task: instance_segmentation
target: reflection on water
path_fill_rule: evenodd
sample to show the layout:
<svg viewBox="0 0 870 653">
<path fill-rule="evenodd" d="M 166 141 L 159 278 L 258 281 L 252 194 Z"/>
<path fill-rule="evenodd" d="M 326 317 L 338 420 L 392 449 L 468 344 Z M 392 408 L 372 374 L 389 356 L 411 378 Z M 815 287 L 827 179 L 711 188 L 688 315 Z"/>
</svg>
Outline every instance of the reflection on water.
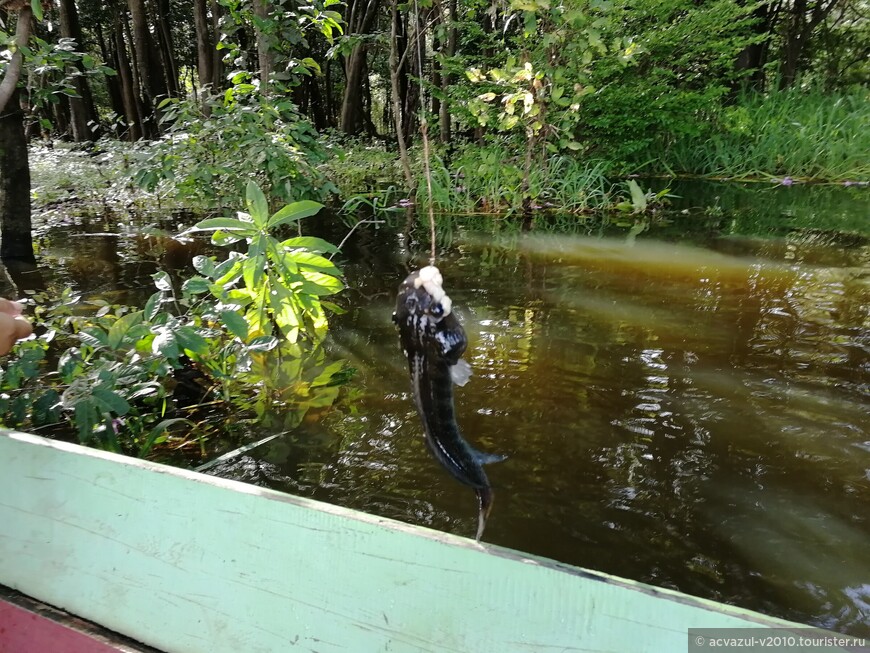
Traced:
<svg viewBox="0 0 870 653">
<path fill-rule="evenodd" d="M 508 460 L 487 469 L 497 495 L 485 540 L 521 550 L 856 635 L 870 636 L 870 251 L 865 209 L 862 228 L 846 235 L 836 231 L 855 215 L 814 216 L 815 230 L 797 229 L 788 207 L 750 224 L 745 214 L 726 210 L 629 230 L 593 220 L 572 223 L 573 236 L 544 234 L 553 224 L 536 218 L 533 233 L 523 233 L 509 222 L 443 219 L 439 260 L 447 289 L 468 333 L 472 381 L 456 392 L 458 420 L 467 438 L 481 450 L 509 454 Z M 333 320 L 328 352 L 358 370 L 334 408 L 290 432 L 208 471 L 467 536 L 474 534 L 477 508 L 472 493 L 449 477 L 427 452 L 411 396 L 407 369 L 390 316 L 398 283 L 426 258 L 425 229 L 358 230 L 345 251 L 349 290 L 342 301 L 349 312 Z M 136 238 L 114 239 L 112 247 L 99 240 L 101 259 L 117 258 L 118 288 L 146 286 L 134 265 L 152 269 L 167 252 L 147 252 L 155 263 L 141 263 Z M 59 249 L 73 246 L 58 238 L 49 242 L 62 266 L 72 263 Z"/>
<path fill-rule="evenodd" d="M 468 438 L 481 450 L 508 453 L 510 459 L 488 470 L 497 494 L 486 540 L 560 560 L 851 633 L 870 634 L 870 437 L 867 400 L 870 377 L 870 248 L 860 240 L 849 245 L 704 235 L 693 244 L 661 242 L 654 228 L 627 245 L 624 239 L 509 234 L 504 239 L 459 229 L 439 261 L 446 284 L 469 334 L 473 381 L 457 391 L 458 420 Z M 330 346 L 334 356 L 348 359 L 359 372 L 351 384 L 352 396 L 323 419 L 248 454 L 251 458 L 225 465 L 220 473 L 467 536 L 474 532 L 476 506 L 468 490 L 448 477 L 426 452 L 390 313 L 396 287 L 409 269 L 389 241 L 369 249 L 364 263 L 350 263 L 349 313 L 335 323 Z M 251 477 L 252 459 L 264 468 Z"/>
</svg>

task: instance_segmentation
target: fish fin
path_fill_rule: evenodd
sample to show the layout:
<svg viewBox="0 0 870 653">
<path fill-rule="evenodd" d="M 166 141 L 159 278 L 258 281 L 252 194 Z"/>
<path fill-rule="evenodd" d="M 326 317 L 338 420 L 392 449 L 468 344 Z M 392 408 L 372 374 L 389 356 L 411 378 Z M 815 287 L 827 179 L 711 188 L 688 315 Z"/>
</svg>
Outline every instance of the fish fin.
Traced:
<svg viewBox="0 0 870 653">
<path fill-rule="evenodd" d="M 494 498 L 494 494 L 491 487 L 488 486 L 475 490 L 479 503 L 478 528 L 476 534 L 476 541 L 480 542 L 484 531 L 487 519 L 491 511 Z"/>
<path fill-rule="evenodd" d="M 488 453 L 477 450 L 472 447 L 473 454 L 478 463 L 482 465 L 501 462 L 507 459 L 508 455 L 500 454 Z"/>
<path fill-rule="evenodd" d="M 463 359 L 459 359 L 456 364 L 449 367 L 451 378 L 456 385 L 463 386 L 467 383 L 472 374 L 472 370 L 470 364 Z"/>
</svg>

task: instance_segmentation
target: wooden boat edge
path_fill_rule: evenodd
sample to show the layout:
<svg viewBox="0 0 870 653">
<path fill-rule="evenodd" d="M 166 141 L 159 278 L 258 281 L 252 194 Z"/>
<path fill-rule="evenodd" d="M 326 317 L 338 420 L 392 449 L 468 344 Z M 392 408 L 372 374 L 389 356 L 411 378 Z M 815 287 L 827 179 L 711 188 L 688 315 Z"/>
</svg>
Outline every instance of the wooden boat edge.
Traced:
<svg viewBox="0 0 870 653">
<path fill-rule="evenodd" d="M 479 544 L 464 538 L 320 502 L 234 481 L 82 447 L 20 432 L 0 433 L 0 443 L 14 443 L 16 447 L 32 447 L 34 452 L 50 450 L 64 456 L 72 455 L 119 466 L 118 469 L 133 470 L 178 479 L 227 492 L 257 497 L 281 505 L 288 505 L 304 511 L 313 511 L 352 524 L 364 524 L 380 531 L 414 536 L 455 554 L 461 551 L 503 561 L 512 565 L 533 566 L 563 577 L 572 577 L 577 579 L 627 591 L 661 601 L 660 605 L 681 606 L 713 616 L 721 616 L 723 623 L 736 623 L 750 627 L 800 628 L 800 625 L 738 608 L 594 571 L 560 563 L 489 544 Z M 7 583 L 20 591 L 29 593 L 26 587 L 17 587 L 15 583 Z M 135 634 L 112 628 L 129 637 Z M 49 597 L 35 597 L 52 604 Z M 81 614 L 70 605 L 69 610 L 75 614 Z M 6 578 L 0 576 L 0 583 L 6 583 Z"/>
</svg>

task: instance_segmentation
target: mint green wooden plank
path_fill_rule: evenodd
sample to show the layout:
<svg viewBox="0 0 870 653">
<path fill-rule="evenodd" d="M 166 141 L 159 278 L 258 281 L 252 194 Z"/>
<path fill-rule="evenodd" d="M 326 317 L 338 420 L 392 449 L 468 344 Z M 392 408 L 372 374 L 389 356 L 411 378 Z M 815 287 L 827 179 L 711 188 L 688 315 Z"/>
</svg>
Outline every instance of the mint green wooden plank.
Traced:
<svg viewBox="0 0 870 653">
<path fill-rule="evenodd" d="M 795 626 L 786 622 L 626 580 L 561 565 L 508 550 L 252 486 L 17 433 L 0 434 L 0 583 L 162 650 L 183 653 L 272 653 L 297 647 L 301 651 L 482 652 L 506 653 L 539 651 L 646 652 L 686 650 L 688 627 Z"/>
</svg>

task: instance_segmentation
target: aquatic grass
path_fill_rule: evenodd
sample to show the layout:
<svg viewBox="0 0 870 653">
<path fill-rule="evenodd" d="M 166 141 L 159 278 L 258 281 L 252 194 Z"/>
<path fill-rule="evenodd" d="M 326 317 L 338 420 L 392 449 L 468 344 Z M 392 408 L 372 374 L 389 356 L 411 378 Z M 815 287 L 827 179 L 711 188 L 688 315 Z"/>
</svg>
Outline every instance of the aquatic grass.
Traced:
<svg viewBox="0 0 870 653">
<path fill-rule="evenodd" d="M 816 89 L 793 88 L 764 94 L 742 94 L 734 106 L 724 109 L 714 117 L 714 130 L 703 138 L 677 140 L 670 145 L 660 160 L 660 165 L 679 172 L 708 175 L 746 178 L 782 175 L 815 180 L 865 180 L 870 178 L 870 159 L 866 156 L 870 148 L 870 89 L 862 88 L 833 95 Z"/>
</svg>

